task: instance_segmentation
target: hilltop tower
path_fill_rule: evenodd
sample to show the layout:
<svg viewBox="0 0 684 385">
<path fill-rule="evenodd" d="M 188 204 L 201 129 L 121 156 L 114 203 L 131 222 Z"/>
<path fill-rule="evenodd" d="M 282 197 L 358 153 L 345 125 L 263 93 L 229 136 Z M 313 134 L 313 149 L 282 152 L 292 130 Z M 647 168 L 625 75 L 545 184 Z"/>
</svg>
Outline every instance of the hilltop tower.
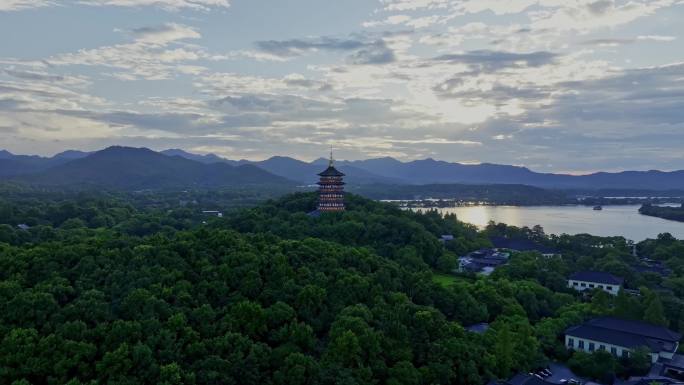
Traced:
<svg viewBox="0 0 684 385">
<path fill-rule="evenodd" d="M 333 154 L 331 149 L 328 168 L 319 174 L 320 178 L 318 183 L 319 187 L 319 200 L 317 208 L 319 212 L 337 212 L 345 210 L 344 199 L 344 186 L 343 177 L 346 175 L 337 170 L 334 166 Z"/>
</svg>

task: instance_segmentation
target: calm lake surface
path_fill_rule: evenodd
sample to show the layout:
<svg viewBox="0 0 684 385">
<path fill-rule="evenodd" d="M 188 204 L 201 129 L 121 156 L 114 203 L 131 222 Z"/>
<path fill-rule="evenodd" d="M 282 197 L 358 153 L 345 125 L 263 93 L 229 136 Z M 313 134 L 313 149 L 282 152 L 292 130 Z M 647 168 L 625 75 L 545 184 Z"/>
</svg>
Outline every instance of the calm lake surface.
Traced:
<svg viewBox="0 0 684 385">
<path fill-rule="evenodd" d="M 627 206 L 604 206 L 602 211 L 596 211 L 586 206 L 549 206 L 527 207 L 503 206 L 477 206 L 442 208 L 438 209 L 441 213 L 455 213 L 460 220 L 482 228 L 490 221 L 500 222 L 519 227 L 526 226 L 531 227 L 538 224 L 542 226 L 547 234 L 570 234 L 587 233 L 599 236 L 623 236 L 628 239 L 639 241 L 649 238 L 655 238 L 659 233 L 668 232 L 679 239 L 684 239 L 684 222 L 676 222 L 642 215 L 638 213 L 639 205 L 629 205 Z"/>
</svg>

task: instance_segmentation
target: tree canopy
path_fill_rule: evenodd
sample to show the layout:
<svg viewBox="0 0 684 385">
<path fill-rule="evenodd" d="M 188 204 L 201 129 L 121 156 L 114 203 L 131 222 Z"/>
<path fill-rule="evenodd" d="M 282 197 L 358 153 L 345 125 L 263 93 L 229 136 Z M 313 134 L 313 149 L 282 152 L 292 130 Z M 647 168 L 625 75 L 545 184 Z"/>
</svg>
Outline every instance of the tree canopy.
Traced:
<svg viewBox="0 0 684 385">
<path fill-rule="evenodd" d="M 22 196 L 0 200 L 0 212 L 10 213 L 0 233 L 0 384 L 423 384 L 479 384 L 543 365 L 550 359 L 569 359 L 561 338 L 564 329 L 597 314 L 635 312 L 626 316 L 653 318 L 653 322 L 677 326 L 681 320 L 677 295 L 666 296 L 644 285 L 643 297 L 600 298 L 587 302 L 563 286 L 564 275 L 584 263 L 579 255 L 590 256 L 588 263 L 608 270 L 621 268 L 626 258 L 622 244 L 585 254 L 584 244 L 576 239 L 544 237 L 543 241 L 566 247 L 569 257 L 546 258 L 534 253 L 514 254 L 509 264 L 488 277 L 455 274 L 451 285 L 435 281 L 436 271 L 451 272 L 456 255 L 490 245 L 487 233 L 435 212 L 417 213 L 350 195 L 346 212 L 312 217 L 305 214 L 314 208 L 316 196 L 305 192 L 237 211 L 226 210 L 225 218 L 208 218 L 173 198 L 106 196 L 68 196 L 51 200 Z M 482 334 L 467 331 L 464 326 L 489 321 L 490 328 Z M 454 241 L 443 244 L 437 240 L 441 234 L 454 234 Z M 31 224 L 28 230 L 17 229 L 18 221 Z M 584 362 L 578 355 L 571 362 Z"/>
</svg>

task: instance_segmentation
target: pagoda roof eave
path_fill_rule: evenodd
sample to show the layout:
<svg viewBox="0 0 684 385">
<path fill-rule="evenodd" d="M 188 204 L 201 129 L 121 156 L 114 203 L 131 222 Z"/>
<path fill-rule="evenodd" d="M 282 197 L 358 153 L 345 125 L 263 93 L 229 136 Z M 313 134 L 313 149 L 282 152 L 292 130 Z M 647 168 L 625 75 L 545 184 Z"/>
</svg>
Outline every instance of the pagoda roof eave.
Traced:
<svg viewBox="0 0 684 385">
<path fill-rule="evenodd" d="M 317 175 L 324 177 L 341 177 L 345 176 L 345 174 L 336 169 L 334 166 L 329 166 L 327 169 Z"/>
</svg>

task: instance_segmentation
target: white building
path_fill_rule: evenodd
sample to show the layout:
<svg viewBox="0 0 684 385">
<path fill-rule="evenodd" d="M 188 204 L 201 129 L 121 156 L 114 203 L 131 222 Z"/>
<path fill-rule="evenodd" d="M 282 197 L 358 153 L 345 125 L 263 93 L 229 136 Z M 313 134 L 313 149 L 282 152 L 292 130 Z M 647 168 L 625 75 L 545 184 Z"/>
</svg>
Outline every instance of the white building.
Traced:
<svg viewBox="0 0 684 385">
<path fill-rule="evenodd" d="M 617 295 L 622 287 L 624 281 L 623 278 L 615 276 L 609 273 L 592 271 L 581 271 L 571 275 L 568 280 L 568 287 L 580 291 L 600 289 L 612 295 Z"/>
<path fill-rule="evenodd" d="M 591 353 L 598 350 L 605 350 L 618 357 L 630 355 L 633 350 L 639 347 L 645 347 L 649 349 L 652 362 L 672 360 L 674 354 L 677 350 L 682 335 L 663 327 L 639 321 L 628 320 L 611 317 L 601 317 L 589 321 L 581 325 L 571 327 L 565 331 L 565 344 L 568 349 L 579 350 Z"/>
</svg>

